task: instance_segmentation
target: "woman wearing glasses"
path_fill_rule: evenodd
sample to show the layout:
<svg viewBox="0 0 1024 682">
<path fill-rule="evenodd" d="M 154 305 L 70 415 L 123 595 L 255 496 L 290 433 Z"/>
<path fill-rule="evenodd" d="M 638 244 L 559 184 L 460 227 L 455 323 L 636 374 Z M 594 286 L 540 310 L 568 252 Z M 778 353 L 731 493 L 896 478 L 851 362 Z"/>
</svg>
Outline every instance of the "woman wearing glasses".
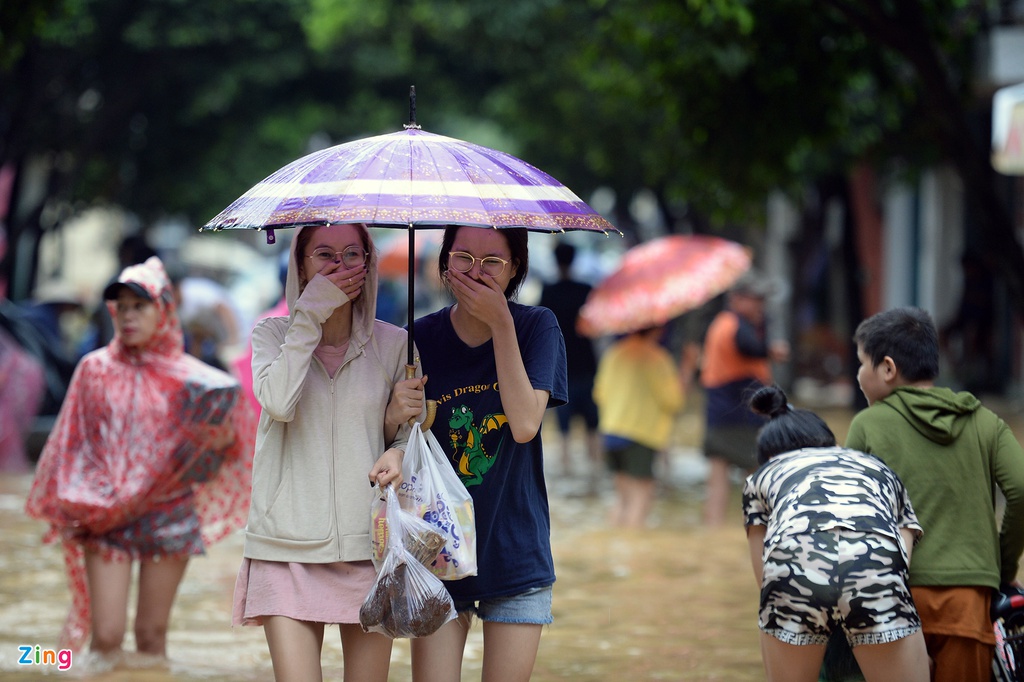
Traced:
<svg viewBox="0 0 1024 682">
<path fill-rule="evenodd" d="M 404 378 L 407 331 L 374 318 L 377 287 L 376 252 L 363 224 L 300 228 L 293 239 L 286 284 L 289 317 L 270 317 L 258 322 L 252 333 L 254 391 L 261 408 L 254 463 L 252 499 L 246 531 L 243 562 L 236 582 L 233 624 L 263 625 L 277 680 L 318 680 L 322 678 L 320 659 L 325 624 L 340 624 L 346 681 L 384 682 L 388 676 L 392 640 L 378 634 L 362 632 L 358 611 L 376 576 L 370 557 L 369 516 L 374 484 L 400 483 L 402 460 L 409 430 L 401 416 L 388 411 L 393 386 Z"/>
<path fill-rule="evenodd" d="M 416 320 L 414 333 L 425 378 L 405 381 L 396 392 L 405 402 L 409 395 L 437 400 L 438 407 L 432 430 L 474 500 L 477 539 L 478 575 L 446 583 L 460 615 L 433 635 L 411 640 L 414 682 L 449 682 L 459 679 L 468 630 L 474 615 L 483 622 L 483 681 L 528 681 L 536 658 L 543 625 L 552 622 L 551 589 L 555 579 L 550 543 L 550 520 L 543 468 L 541 426 L 546 409 L 565 403 L 568 394 L 564 342 L 555 316 L 549 309 L 512 302 L 528 271 L 528 235 L 526 230 L 449 226 L 445 232 L 439 256 L 439 274 L 456 304 Z"/>
</svg>

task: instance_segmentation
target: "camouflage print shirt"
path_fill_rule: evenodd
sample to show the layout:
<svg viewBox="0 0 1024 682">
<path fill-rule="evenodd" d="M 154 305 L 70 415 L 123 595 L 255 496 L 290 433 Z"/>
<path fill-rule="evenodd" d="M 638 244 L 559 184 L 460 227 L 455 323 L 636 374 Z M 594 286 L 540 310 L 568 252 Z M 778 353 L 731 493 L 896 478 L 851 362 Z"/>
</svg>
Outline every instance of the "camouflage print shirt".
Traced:
<svg viewBox="0 0 1024 682">
<path fill-rule="evenodd" d="M 920 537 L 921 529 L 904 485 L 892 470 L 875 456 L 839 447 L 801 449 L 775 456 L 747 478 L 743 489 L 743 506 L 746 525 L 767 525 L 764 556 L 768 555 L 773 547 L 786 537 L 826 530 L 843 529 L 882 534 L 900 541 L 899 528 L 912 528 Z"/>
</svg>

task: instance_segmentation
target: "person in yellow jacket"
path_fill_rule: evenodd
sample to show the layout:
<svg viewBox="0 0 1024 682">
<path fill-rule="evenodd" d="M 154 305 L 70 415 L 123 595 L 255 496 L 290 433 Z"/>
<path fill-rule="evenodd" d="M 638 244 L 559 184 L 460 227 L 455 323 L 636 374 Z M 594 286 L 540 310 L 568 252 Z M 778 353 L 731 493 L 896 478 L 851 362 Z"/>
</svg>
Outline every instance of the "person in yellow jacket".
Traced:
<svg viewBox="0 0 1024 682">
<path fill-rule="evenodd" d="M 663 333 L 663 327 L 654 327 L 631 333 L 614 344 L 604 353 L 599 362 L 593 394 L 599 415 L 599 429 L 605 440 L 606 461 L 613 476 L 616 500 L 610 515 L 610 522 L 617 526 L 639 528 L 645 525 L 655 497 L 654 461 L 657 454 L 668 446 L 673 429 L 675 416 L 684 408 L 684 397 L 675 362 L 659 341 Z"/>
</svg>

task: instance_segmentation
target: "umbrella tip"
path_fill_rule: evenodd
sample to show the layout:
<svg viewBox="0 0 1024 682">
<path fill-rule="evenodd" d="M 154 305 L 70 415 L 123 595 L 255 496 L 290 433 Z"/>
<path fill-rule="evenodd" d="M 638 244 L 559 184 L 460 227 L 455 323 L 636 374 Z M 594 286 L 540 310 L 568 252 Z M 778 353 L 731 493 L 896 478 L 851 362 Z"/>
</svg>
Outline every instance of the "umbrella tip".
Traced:
<svg viewBox="0 0 1024 682">
<path fill-rule="evenodd" d="M 411 85 L 409 95 L 409 123 L 404 125 L 404 129 L 421 129 L 421 127 L 416 120 L 416 98 L 415 85 Z"/>
</svg>

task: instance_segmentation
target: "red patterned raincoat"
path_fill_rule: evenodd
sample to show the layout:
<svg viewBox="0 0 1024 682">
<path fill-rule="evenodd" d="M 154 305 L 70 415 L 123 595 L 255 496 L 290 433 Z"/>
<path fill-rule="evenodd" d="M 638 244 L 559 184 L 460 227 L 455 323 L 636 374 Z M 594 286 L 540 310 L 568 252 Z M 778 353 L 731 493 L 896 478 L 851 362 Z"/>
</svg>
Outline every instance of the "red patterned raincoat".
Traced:
<svg viewBox="0 0 1024 682">
<path fill-rule="evenodd" d="M 63 540 L 73 605 L 61 636 L 61 646 L 80 649 L 89 638 L 90 610 L 84 567 L 84 551 L 95 551 L 112 560 L 134 560 L 201 554 L 205 547 L 244 525 L 249 504 L 256 418 L 235 379 L 183 352 L 183 336 L 168 278 L 159 258 L 126 268 L 117 281 L 141 285 L 157 305 L 160 315 L 157 331 L 145 348 L 128 348 L 116 335 L 109 345 L 85 356 L 77 367 L 58 418 L 42 452 L 26 506 L 27 514 L 51 524 L 45 541 Z M 115 302 L 107 302 L 113 316 Z"/>
</svg>

